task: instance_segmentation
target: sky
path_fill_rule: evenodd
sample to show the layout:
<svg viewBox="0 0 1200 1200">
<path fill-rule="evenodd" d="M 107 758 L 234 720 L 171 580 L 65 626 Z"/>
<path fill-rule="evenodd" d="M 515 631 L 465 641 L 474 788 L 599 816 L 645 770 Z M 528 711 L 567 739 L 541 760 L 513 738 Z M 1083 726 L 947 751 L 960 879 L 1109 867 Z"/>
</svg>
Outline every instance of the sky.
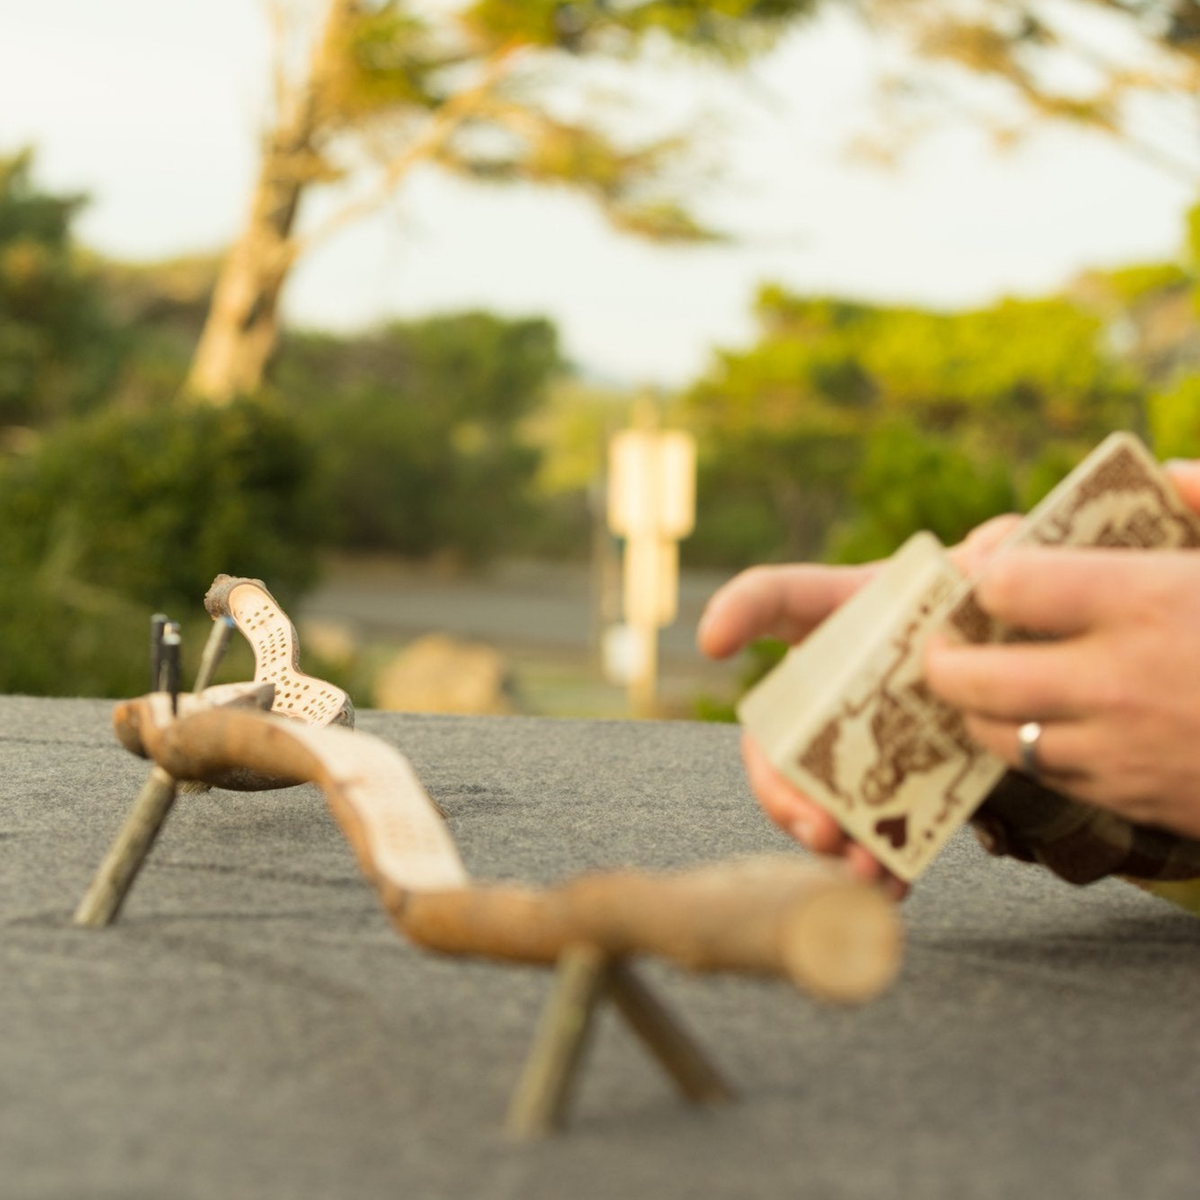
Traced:
<svg viewBox="0 0 1200 1200">
<path fill-rule="evenodd" d="M 664 69 L 640 81 L 644 110 L 677 116 L 719 112 L 723 120 L 702 149 L 716 171 L 699 198 L 703 214 L 734 235 L 726 245 L 686 248 L 659 248 L 611 232 L 587 202 L 563 192 L 471 187 L 419 172 L 378 216 L 347 228 L 303 260 L 286 293 L 285 314 L 292 324 L 350 332 L 389 319 L 477 307 L 556 320 L 566 354 L 591 375 L 629 385 L 682 386 L 702 372 L 718 348 L 737 348 L 753 339 L 753 296 L 767 280 L 798 291 L 953 308 L 1055 290 L 1082 269 L 1174 257 L 1181 245 L 1184 213 L 1200 192 L 1200 133 L 1185 131 L 1183 144 L 1197 147 L 1195 177 L 1172 176 L 1099 136 L 1048 130 L 1014 151 L 1000 154 L 972 125 L 953 118 L 907 153 L 900 168 L 888 171 L 848 158 L 847 141 L 870 121 L 876 73 L 886 61 L 848 17 L 836 14 L 808 24 L 743 75 L 699 72 L 682 79 Z M 52 5 L 0 0 L 0 154 L 33 144 L 39 184 L 92 196 L 76 230 L 84 243 L 115 258 L 147 260 L 218 248 L 233 238 L 249 194 L 264 106 L 268 39 L 264 0 L 56 0 Z M 305 215 L 319 220 L 321 202 Z"/>
</svg>

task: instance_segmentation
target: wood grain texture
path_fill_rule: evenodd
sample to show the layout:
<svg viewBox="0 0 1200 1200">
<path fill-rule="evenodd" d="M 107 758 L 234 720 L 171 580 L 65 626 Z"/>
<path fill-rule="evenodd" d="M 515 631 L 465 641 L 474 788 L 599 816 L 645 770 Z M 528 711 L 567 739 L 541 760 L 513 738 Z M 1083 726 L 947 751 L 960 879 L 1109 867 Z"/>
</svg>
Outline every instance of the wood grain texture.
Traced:
<svg viewBox="0 0 1200 1200">
<path fill-rule="evenodd" d="M 765 856 L 659 875 L 624 870 L 579 877 L 545 889 L 469 883 L 448 829 L 403 756 L 377 738 L 334 728 L 313 729 L 266 714 L 213 710 L 170 722 L 145 699 L 118 706 L 117 726 L 136 724 L 143 748 L 175 778 L 209 778 L 235 767 L 316 782 L 397 928 L 418 944 L 439 952 L 547 964 L 555 962 L 569 945 L 592 944 L 610 958 L 652 953 L 695 971 L 735 971 L 786 978 L 814 996 L 847 1003 L 871 999 L 892 983 L 901 962 L 901 933 L 894 906 L 875 887 L 852 880 L 843 866 L 792 856 Z"/>
</svg>

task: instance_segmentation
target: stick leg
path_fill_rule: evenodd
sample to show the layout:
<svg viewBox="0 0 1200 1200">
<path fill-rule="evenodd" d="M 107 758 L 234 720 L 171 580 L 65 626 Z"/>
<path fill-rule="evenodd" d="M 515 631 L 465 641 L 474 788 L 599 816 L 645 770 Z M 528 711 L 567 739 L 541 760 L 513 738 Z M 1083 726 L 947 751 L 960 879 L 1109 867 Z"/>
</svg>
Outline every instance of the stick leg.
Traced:
<svg viewBox="0 0 1200 1200">
<path fill-rule="evenodd" d="M 132 806 L 123 825 L 74 914 L 73 922 L 80 926 L 105 927 L 114 921 L 175 800 L 176 785 L 172 777 L 155 765 Z"/>
<path fill-rule="evenodd" d="M 614 961 L 609 968 L 609 994 L 622 1015 L 663 1068 L 675 1081 L 686 1099 L 698 1104 L 730 1101 L 736 1098 L 736 1093 L 705 1054 L 700 1045 L 636 974 L 626 961 Z"/>
<path fill-rule="evenodd" d="M 227 651 L 235 625 L 231 617 L 223 616 L 216 619 L 207 639 L 193 688 L 194 692 L 198 693 L 210 686 L 218 666 Z M 202 794 L 211 790 L 211 785 L 200 781 L 181 781 L 178 785 L 178 794 Z"/>
<path fill-rule="evenodd" d="M 607 982 L 608 960 L 596 947 L 579 944 L 564 951 L 558 961 L 552 993 L 540 1019 L 532 1047 L 510 1105 L 507 1120 L 508 1134 L 519 1139 L 543 1136 L 562 1126 L 596 1011 Z"/>
<path fill-rule="evenodd" d="M 192 781 L 178 783 L 156 765 L 131 808 L 122 827 L 73 916 L 74 924 L 91 927 L 105 927 L 114 921 L 168 815 L 179 792 L 205 792 L 210 785 Z M 234 623 L 229 617 L 216 620 L 206 642 L 194 689 L 198 694 L 210 685 L 215 671 L 229 644 Z M 152 620 L 152 689 L 158 689 L 158 660 L 162 630 L 167 618 L 157 614 Z"/>
</svg>

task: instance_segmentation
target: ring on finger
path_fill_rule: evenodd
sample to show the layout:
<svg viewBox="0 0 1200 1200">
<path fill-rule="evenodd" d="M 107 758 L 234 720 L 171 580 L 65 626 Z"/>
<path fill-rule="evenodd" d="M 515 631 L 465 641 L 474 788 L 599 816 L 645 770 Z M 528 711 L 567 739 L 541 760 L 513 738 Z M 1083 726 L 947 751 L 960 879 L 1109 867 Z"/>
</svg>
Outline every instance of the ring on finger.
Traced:
<svg viewBox="0 0 1200 1200">
<path fill-rule="evenodd" d="M 1042 773 L 1038 752 L 1043 729 L 1041 723 L 1034 721 L 1024 722 L 1018 729 L 1017 736 L 1019 765 L 1022 772 L 1035 779 Z"/>
</svg>

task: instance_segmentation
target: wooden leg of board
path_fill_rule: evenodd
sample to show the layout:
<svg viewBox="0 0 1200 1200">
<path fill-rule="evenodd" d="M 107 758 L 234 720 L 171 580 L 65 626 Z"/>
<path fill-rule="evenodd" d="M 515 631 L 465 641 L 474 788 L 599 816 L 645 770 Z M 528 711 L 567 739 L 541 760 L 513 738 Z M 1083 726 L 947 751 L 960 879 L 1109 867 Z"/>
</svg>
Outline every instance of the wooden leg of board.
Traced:
<svg viewBox="0 0 1200 1200">
<path fill-rule="evenodd" d="M 74 914 L 73 921 L 77 926 L 106 927 L 115 920 L 162 827 L 179 792 L 207 792 L 208 784 L 186 781 L 179 783 L 160 767 L 155 765 L 130 809 L 125 821 Z M 211 684 L 216 669 L 228 646 L 233 625 L 227 617 L 216 621 L 206 642 L 194 689 L 200 693 Z"/>
<path fill-rule="evenodd" d="M 551 996 L 539 1020 L 532 1047 L 508 1111 L 507 1132 L 515 1138 L 526 1139 L 547 1135 L 563 1125 L 599 1003 L 607 984 L 608 962 L 602 952 L 590 945 L 576 945 L 565 950 L 558 960 Z"/>
<path fill-rule="evenodd" d="M 76 925 L 105 928 L 115 920 L 175 800 L 176 784 L 172 777 L 156 765 L 129 811 L 124 823 L 75 912 L 73 920 Z"/>
<path fill-rule="evenodd" d="M 699 1105 L 734 1100 L 735 1093 L 693 1038 L 624 960 L 610 960 L 596 947 L 578 944 L 565 950 L 558 960 L 551 994 L 539 1020 L 534 1041 L 508 1110 L 507 1129 L 511 1137 L 525 1139 L 545 1136 L 564 1127 L 571 1098 L 580 1074 L 588 1040 L 603 999 L 609 999 L 688 1100 Z"/>
<path fill-rule="evenodd" d="M 695 1039 L 636 974 L 627 962 L 615 961 L 609 967 L 608 992 L 621 1014 L 689 1101 L 699 1104 L 726 1102 L 736 1098 L 736 1092 L 722 1076 Z"/>
</svg>

